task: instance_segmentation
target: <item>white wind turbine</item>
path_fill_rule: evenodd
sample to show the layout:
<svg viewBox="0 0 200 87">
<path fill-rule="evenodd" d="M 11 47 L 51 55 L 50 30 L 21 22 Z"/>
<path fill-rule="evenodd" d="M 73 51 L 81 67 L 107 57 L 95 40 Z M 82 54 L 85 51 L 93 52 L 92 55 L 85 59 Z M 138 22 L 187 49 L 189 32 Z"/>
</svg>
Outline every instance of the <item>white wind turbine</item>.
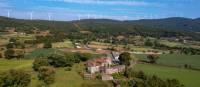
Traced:
<svg viewBox="0 0 200 87">
<path fill-rule="evenodd" d="M 30 12 L 30 20 L 34 19 L 33 18 L 33 12 L 34 11 Z"/>
<path fill-rule="evenodd" d="M 7 17 L 10 17 L 10 11 L 12 10 L 7 10 Z"/>
<path fill-rule="evenodd" d="M 51 21 L 51 18 L 52 14 L 50 13 L 48 13 L 48 20 Z"/>
<path fill-rule="evenodd" d="M 81 18 L 81 14 L 78 14 L 78 19 L 80 22 Z"/>
<path fill-rule="evenodd" d="M 90 14 L 87 14 L 87 18 L 90 19 Z"/>
</svg>

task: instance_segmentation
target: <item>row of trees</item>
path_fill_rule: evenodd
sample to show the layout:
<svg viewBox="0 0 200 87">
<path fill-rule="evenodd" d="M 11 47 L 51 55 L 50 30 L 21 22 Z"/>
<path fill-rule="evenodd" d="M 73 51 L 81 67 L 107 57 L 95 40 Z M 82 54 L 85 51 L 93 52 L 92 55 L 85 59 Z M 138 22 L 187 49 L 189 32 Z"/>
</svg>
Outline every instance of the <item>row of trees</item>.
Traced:
<svg viewBox="0 0 200 87">
<path fill-rule="evenodd" d="M 92 58 L 92 54 L 86 53 L 82 54 L 78 53 L 67 53 L 65 54 L 53 54 L 46 58 L 38 58 L 34 60 L 33 64 L 33 68 L 37 73 L 38 71 L 38 76 L 39 80 L 40 80 L 45 84 L 40 84 L 43 85 L 47 85 L 47 86 L 53 83 L 55 78 L 55 72 L 56 74 L 55 68 L 60 67 L 72 67 L 74 63 L 79 63 L 81 61 L 86 61 Z"/>
<path fill-rule="evenodd" d="M 43 66 L 47 66 L 60 67 L 69 67 L 73 66 L 74 63 L 79 63 L 81 61 L 86 61 L 92 58 L 93 58 L 93 54 L 87 53 L 74 53 L 68 52 L 70 53 L 62 54 L 53 54 L 46 58 L 36 58 L 33 64 L 33 68 L 36 72 L 39 68 L 39 67 Z"/>
<path fill-rule="evenodd" d="M 185 87 L 184 85 L 180 83 L 177 79 L 170 79 L 164 80 L 154 75 L 155 76 L 150 76 L 146 75 L 141 71 L 137 72 L 132 69 L 131 70 L 130 68 L 128 73 L 127 71 L 125 75 L 129 78 L 133 78 L 131 79 L 130 79 L 128 83 L 129 83 L 129 87 Z"/>
<path fill-rule="evenodd" d="M 158 77 L 159 76 L 152 75 L 154 76 L 146 75 L 144 72 L 140 71 L 138 72 L 133 69 L 134 68 L 129 68 L 127 73 L 126 71 L 124 74 L 124 77 L 125 75 L 127 79 L 125 80 L 121 79 L 119 83 L 123 86 L 126 87 L 185 87 L 184 85 L 180 83 L 177 79 L 168 79 L 164 80 Z M 115 75 L 114 74 L 114 78 L 118 78 L 116 77 L 115 76 L 117 75 Z M 123 75 L 122 73 L 121 75 Z"/>
</svg>

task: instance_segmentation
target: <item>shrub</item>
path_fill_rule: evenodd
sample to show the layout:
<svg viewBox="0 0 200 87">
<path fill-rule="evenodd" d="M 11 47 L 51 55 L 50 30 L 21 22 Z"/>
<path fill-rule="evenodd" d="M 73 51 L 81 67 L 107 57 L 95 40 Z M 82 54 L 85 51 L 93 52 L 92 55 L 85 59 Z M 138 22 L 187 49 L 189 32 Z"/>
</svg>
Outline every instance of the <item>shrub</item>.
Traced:
<svg viewBox="0 0 200 87">
<path fill-rule="evenodd" d="M 48 85 L 53 83 L 55 79 L 55 69 L 52 67 L 47 66 L 43 66 L 39 68 L 38 72 L 38 76 L 39 80 L 42 80 L 45 84 L 49 84 Z"/>
<path fill-rule="evenodd" d="M 39 71 L 37 70 L 42 66 L 49 66 L 51 64 L 49 64 L 47 59 L 43 58 L 38 58 L 34 60 L 33 64 L 33 68 L 35 71 Z"/>
<path fill-rule="evenodd" d="M 86 61 L 92 58 L 94 56 L 90 53 L 79 53 L 78 56 L 81 61 Z"/>
<path fill-rule="evenodd" d="M 52 43 L 49 42 L 45 42 L 43 48 L 49 49 L 47 48 L 52 48 Z"/>
<path fill-rule="evenodd" d="M 125 53 L 120 54 L 119 59 L 122 65 L 123 64 L 127 66 L 128 66 L 132 63 L 130 61 L 132 60 L 131 55 L 131 54 L 127 52 L 123 52 Z"/>
<path fill-rule="evenodd" d="M 66 66 L 65 71 L 71 71 L 71 67 L 67 67 Z"/>
<path fill-rule="evenodd" d="M 156 63 L 156 62 L 159 58 L 159 56 L 157 55 L 150 54 L 152 55 L 148 55 L 147 58 L 148 58 L 150 63 Z"/>
</svg>

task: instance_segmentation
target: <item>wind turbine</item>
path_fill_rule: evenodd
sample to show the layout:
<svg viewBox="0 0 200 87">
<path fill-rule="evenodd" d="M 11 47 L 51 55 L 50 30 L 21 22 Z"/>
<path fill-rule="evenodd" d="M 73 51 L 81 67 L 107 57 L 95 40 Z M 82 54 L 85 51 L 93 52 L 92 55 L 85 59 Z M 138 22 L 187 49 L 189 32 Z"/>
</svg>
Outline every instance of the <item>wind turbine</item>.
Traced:
<svg viewBox="0 0 200 87">
<path fill-rule="evenodd" d="M 48 13 L 48 19 L 50 22 L 51 18 L 51 13 Z"/>
<path fill-rule="evenodd" d="M 90 19 L 90 14 L 87 14 L 87 18 Z"/>
<path fill-rule="evenodd" d="M 79 13 L 78 15 L 78 19 L 80 22 L 81 18 L 81 15 Z"/>
<path fill-rule="evenodd" d="M 34 11 L 30 12 L 30 20 L 34 19 L 33 18 L 33 12 Z"/>
<path fill-rule="evenodd" d="M 7 17 L 10 17 L 10 10 L 7 10 Z"/>
</svg>

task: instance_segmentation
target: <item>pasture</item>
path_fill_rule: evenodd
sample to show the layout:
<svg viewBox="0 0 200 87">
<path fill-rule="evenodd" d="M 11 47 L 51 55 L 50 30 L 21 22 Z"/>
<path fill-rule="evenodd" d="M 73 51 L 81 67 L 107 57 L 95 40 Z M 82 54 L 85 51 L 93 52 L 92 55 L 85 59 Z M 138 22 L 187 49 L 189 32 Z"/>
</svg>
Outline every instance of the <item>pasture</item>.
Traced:
<svg viewBox="0 0 200 87">
<path fill-rule="evenodd" d="M 0 71 L 5 71 L 11 69 L 16 69 L 27 68 L 31 68 L 32 66 L 32 64 L 33 60 L 12 60 L 0 59 Z"/>
<path fill-rule="evenodd" d="M 200 61 L 199 63 L 200 59 L 200 55 L 187 55 L 171 54 L 161 54 L 160 56 L 159 54 L 159 59 L 157 61 L 158 64 L 165 65 L 180 67 L 184 67 L 185 64 L 190 65 L 191 65 L 192 68 L 200 69 Z M 140 60 L 146 60 L 147 62 L 148 58 L 147 60 L 147 55 L 141 54 L 136 54 L 138 55 L 134 55 Z"/>
<path fill-rule="evenodd" d="M 199 87 L 200 83 L 200 71 L 191 70 L 185 69 L 176 68 L 172 67 L 167 67 L 155 65 L 145 64 L 137 64 L 134 68 L 139 71 L 140 70 L 145 71 L 143 72 L 149 75 L 156 75 L 164 79 L 168 78 L 172 79 L 175 78 L 177 79 L 187 87 Z"/>
</svg>

